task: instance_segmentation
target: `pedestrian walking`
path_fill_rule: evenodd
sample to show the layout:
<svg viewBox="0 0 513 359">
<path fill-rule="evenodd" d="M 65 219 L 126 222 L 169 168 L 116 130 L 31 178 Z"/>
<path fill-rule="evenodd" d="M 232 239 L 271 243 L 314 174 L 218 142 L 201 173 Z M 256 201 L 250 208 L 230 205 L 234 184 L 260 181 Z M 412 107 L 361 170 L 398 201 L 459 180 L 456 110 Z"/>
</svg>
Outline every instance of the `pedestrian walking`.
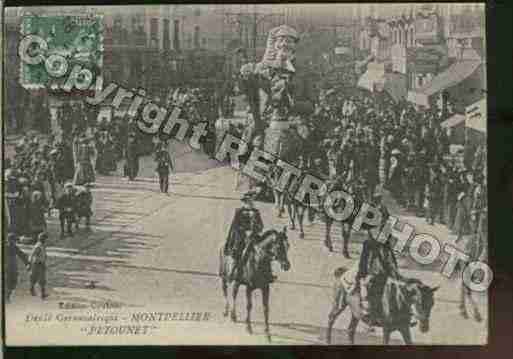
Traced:
<svg viewBox="0 0 513 359">
<path fill-rule="evenodd" d="M 38 284 L 40 288 L 41 300 L 47 298 L 46 287 L 46 262 L 47 258 L 46 247 L 47 234 L 44 232 L 39 234 L 37 241 L 35 245 L 29 258 L 30 282 L 30 292 L 32 296 L 36 296 L 35 285 Z"/>
<path fill-rule="evenodd" d="M 126 162 L 124 170 L 125 174 L 129 179 L 131 181 L 135 180 L 139 171 L 139 142 L 137 136 L 135 132 L 129 133 L 128 137 L 128 141 L 125 154 Z"/>
<path fill-rule="evenodd" d="M 171 157 L 166 147 L 167 147 L 165 142 L 161 142 L 157 147 L 155 156 L 155 160 L 157 164 L 156 171 L 159 177 L 159 181 L 160 191 L 167 194 L 169 187 L 169 176 L 174 167 L 172 161 Z"/>
<path fill-rule="evenodd" d="M 91 191 L 91 184 L 87 183 L 85 185 L 78 188 L 76 194 L 75 193 L 76 204 L 75 229 L 79 230 L 78 229 L 82 218 L 85 218 L 86 229 L 90 229 L 90 219 L 92 215 L 92 205 L 93 199 Z"/>
<path fill-rule="evenodd" d="M 17 245 L 17 238 L 16 234 L 11 232 L 7 236 L 7 240 L 5 248 L 5 258 L 6 262 L 5 267 L 5 296 L 6 302 L 10 302 L 10 299 L 13 292 L 16 289 L 18 281 L 18 258 L 23 262 L 26 267 L 29 263 L 28 257 Z"/>
<path fill-rule="evenodd" d="M 57 201 L 57 205 L 56 207 L 59 211 L 59 216 L 61 232 L 60 235 L 61 239 L 63 239 L 65 235 L 65 228 L 66 226 L 68 236 L 73 236 L 72 229 L 72 223 L 74 222 L 75 214 L 75 199 L 73 193 L 73 185 L 71 182 L 67 182 L 64 187 L 64 192 Z"/>
<path fill-rule="evenodd" d="M 74 185 L 82 185 L 88 183 L 95 182 L 95 175 L 92 163 L 92 159 L 94 155 L 94 151 L 93 147 L 89 144 L 89 140 L 83 136 L 79 142 L 77 150 L 77 168 L 74 177 Z"/>
<path fill-rule="evenodd" d="M 29 216 L 30 232 L 33 237 L 33 241 L 36 242 L 39 234 L 47 230 L 47 225 L 45 217 L 45 213 L 47 212 L 47 204 L 42 193 L 36 190 L 37 191 L 33 191 L 30 205 L 29 210 Z"/>
</svg>

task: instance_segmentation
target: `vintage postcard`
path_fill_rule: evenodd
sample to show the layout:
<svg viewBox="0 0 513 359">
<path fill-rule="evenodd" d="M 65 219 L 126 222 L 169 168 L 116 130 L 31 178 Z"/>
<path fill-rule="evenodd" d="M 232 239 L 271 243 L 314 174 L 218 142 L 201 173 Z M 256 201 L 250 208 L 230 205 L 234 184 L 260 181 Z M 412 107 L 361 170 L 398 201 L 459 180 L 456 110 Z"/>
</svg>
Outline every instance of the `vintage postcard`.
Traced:
<svg viewBox="0 0 513 359">
<path fill-rule="evenodd" d="M 9 7 L 4 9 L 3 92 L 3 282 L 5 337 L 7 346 L 100 345 L 483 345 L 488 343 L 488 288 L 494 277 L 488 263 L 485 9 L 483 3 L 369 4 L 210 5 Z"/>
</svg>

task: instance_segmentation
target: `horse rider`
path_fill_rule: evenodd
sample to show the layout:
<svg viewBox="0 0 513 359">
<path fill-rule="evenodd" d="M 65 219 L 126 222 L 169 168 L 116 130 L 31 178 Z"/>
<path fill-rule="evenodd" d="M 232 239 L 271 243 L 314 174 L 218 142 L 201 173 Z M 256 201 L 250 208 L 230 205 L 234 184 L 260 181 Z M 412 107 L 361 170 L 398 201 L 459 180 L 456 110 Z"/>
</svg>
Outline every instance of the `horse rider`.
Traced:
<svg viewBox="0 0 513 359">
<path fill-rule="evenodd" d="M 233 258 L 235 262 L 230 277 L 232 279 L 236 279 L 240 274 L 240 270 L 243 266 L 246 255 L 250 247 L 263 229 L 263 224 L 260 211 L 254 207 L 253 198 L 254 193 L 246 193 L 241 199 L 243 205 L 241 208 L 237 208 L 232 222 L 224 249 L 224 254 Z"/>
<path fill-rule="evenodd" d="M 359 285 L 361 297 L 361 305 L 364 312 L 368 314 L 370 326 L 378 325 L 380 323 L 379 319 L 381 315 L 380 310 L 380 297 L 383 291 L 387 279 L 390 278 L 401 280 L 402 276 L 399 274 L 397 261 L 388 239 L 384 242 L 379 241 L 378 238 L 380 231 L 384 226 L 389 216 L 388 210 L 382 202 L 382 192 L 379 187 L 374 194 L 374 206 L 382 213 L 382 219 L 379 227 L 368 230 L 369 235 L 368 239 L 364 241 L 357 272 L 355 280 L 356 285 L 355 288 Z"/>
</svg>

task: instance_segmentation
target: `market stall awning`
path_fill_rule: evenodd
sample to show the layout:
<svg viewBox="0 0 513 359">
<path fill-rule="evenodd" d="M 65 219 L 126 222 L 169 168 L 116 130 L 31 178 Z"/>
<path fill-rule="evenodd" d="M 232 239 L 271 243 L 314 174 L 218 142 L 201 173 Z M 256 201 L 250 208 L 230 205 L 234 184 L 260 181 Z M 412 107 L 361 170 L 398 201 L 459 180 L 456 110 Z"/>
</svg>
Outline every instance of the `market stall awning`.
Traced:
<svg viewBox="0 0 513 359">
<path fill-rule="evenodd" d="M 466 108 L 466 121 L 465 125 L 467 128 L 471 128 L 477 131 L 486 133 L 487 127 L 487 102 L 485 98 L 471 105 Z"/>
<path fill-rule="evenodd" d="M 468 60 L 467 60 L 457 62 L 441 73 L 436 76 L 428 83 L 424 86 L 408 93 L 408 100 L 419 105 L 428 106 L 428 98 L 433 95 L 439 92 L 454 86 L 461 82 L 470 76 L 482 65 L 482 61 Z"/>
<path fill-rule="evenodd" d="M 430 82 L 421 88 L 416 91 L 429 96 L 456 85 L 467 78 L 474 73 L 481 64 L 481 61 L 468 60 L 470 61 L 459 61 L 452 65 L 447 69 L 443 72 L 434 77 Z"/>
<path fill-rule="evenodd" d="M 456 114 L 444 121 L 440 124 L 442 128 L 452 128 L 456 126 L 465 122 L 466 121 L 466 117 L 464 115 L 458 114 Z"/>
<path fill-rule="evenodd" d="M 361 88 L 366 89 L 370 91 L 374 91 L 374 84 L 384 84 L 385 80 L 385 70 L 383 64 L 369 64 L 366 72 L 362 75 L 358 81 L 357 86 Z"/>
</svg>

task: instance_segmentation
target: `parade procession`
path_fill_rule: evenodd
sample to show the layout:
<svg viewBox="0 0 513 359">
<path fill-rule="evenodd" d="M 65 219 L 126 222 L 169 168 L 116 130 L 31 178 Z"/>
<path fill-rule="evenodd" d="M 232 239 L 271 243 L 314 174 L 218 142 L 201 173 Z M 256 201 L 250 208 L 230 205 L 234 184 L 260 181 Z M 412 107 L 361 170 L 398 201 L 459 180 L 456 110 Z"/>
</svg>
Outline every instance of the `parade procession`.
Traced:
<svg viewBox="0 0 513 359">
<path fill-rule="evenodd" d="M 486 60 L 483 4 L 370 4 L 97 6 L 6 8 L 5 64 L 15 70 L 5 75 L 3 174 L 4 178 L 3 259 L 6 339 L 14 345 L 122 344 L 126 335 L 138 344 L 333 345 L 484 345 L 488 337 L 488 293 L 492 275 L 488 262 Z"/>
</svg>

